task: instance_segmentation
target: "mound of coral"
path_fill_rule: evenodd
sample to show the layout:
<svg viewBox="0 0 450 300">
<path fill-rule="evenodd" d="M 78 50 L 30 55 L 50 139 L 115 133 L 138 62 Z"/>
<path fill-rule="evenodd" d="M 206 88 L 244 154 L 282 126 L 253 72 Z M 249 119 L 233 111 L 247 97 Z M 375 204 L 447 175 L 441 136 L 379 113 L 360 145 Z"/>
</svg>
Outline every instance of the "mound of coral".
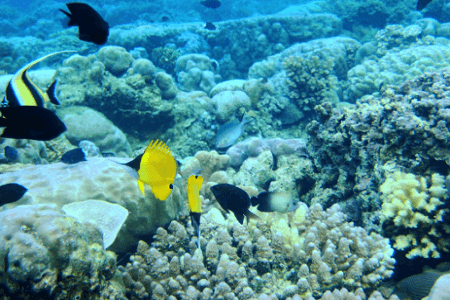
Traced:
<svg viewBox="0 0 450 300">
<path fill-rule="evenodd" d="M 124 267 L 119 267 L 129 299 L 254 299 L 258 297 L 272 295 L 273 299 L 285 299 L 289 297 L 320 297 L 332 290 L 345 288 L 350 292 L 362 293 L 361 287 L 368 292 L 375 290 L 382 280 L 391 276 L 395 260 L 391 258 L 393 251 L 387 239 L 347 222 L 338 205 L 324 211 L 320 205 L 314 205 L 309 210 L 300 208 L 292 219 L 285 217 L 275 220 L 269 216 L 258 222 L 251 222 L 248 229 L 236 222 L 226 222 L 216 210 L 212 210 L 204 217 L 206 222 L 202 222 L 201 255 L 192 236 L 192 228 L 187 228 L 174 220 L 167 230 L 159 228 L 151 246 L 141 241 L 136 254 L 130 257 L 131 262 Z"/>
<path fill-rule="evenodd" d="M 114 253 L 103 249 L 102 234 L 96 226 L 88 224 L 80 224 L 73 218 L 66 216 L 54 205 L 27 205 L 10 209 L 0 213 L 0 286 L 6 287 L 6 291 L 1 288 L 2 297 L 11 297 L 15 299 L 36 299 L 36 297 L 48 299 L 100 299 L 100 294 L 107 293 L 113 298 L 116 293 L 109 289 L 108 282 L 116 272 L 116 259 Z"/>
</svg>

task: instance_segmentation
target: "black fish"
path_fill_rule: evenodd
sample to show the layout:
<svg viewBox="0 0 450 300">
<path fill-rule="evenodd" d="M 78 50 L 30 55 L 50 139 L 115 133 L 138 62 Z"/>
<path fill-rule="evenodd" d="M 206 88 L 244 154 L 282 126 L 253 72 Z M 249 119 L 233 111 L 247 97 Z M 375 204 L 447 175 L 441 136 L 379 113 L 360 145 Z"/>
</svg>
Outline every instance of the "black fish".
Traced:
<svg viewBox="0 0 450 300">
<path fill-rule="evenodd" d="M 71 150 L 63 154 L 61 158 L 61 162 L 68 164 L 75 164 L 83 161 L 87 161 L 85 157 L 85 155 L 84 151 L 80 148 L 76 148 L 76 149 Z"/>
<path fill-rule="evenodd" d="M 42 107 L 34 106 L 17 106 L 15 107 L 0 107 L 0 111 L 1 115 L 0 120 L 0 127 L 6 127 L 0 137 L 6 138 L 23 139 L 27 139 L 43 141 L 51 140 L 57 137 L 65 131 L 66 127 L 62 121 L 57 117 L 55 113 Z"/>
<path fill-rule="evenodd" d="M 200 3 L 205 6 L 209 8 L 215 9 L 221 6 L 221 1 L 217 0 L 203 0 L 205 1 L 201 1 Z"/>
<path fill-rule="evenodd" d="M 205 29 L 211 30 L 215 30 L 216 28 L 216 26 L 211 22 L 206 22 L 205 27 Z"/>
<path fill-rule="evenodd" d="M 0 188 L 0 205 L 2 205 L 14 202 L 20 199 L 26 193 L 28 189 L 21 185 L 16 183 L 8 183 L 10 184 L 1 185 Z"/>
<path fill-rule="evenodd" d="M 420 11 L 426 7 L 432 0 L 418 0 L 417 5 L 417 10 Z"/>
<path fill-rule="evenodd" d="M 79 39 L 85 41 L 94 43 L 98 45 L 102 45 L 106 43 L 109 33 L 109 25 L 92 7 L 87 4 L 74 2 L 75 3 L 68 3 L 66 4 L 70 12 L 70 13 L 60 9 L 59 10 L 65 14 L 70 18 L 68 25 L 69 27 L 74 26 L 79 26 Z"/>
<path fill-rule="evenodd" d="M 19 154 L 18 150 L 15 148 L 10 146 L 6 146 L 4 149 L 4 154 L 7 160 L 10 161 L 14 161 L 18 160 Z"/>
<path fill-rule="evenodd" d="M 169 19 L 169 17 L 167 16 L 162 16 L 161 21 L 163 22 L 167 22 Z"/>
<path fill-rule="evenodd" d="M 222 207 L 228 214 L 229 211 L 233 212 L 236 218 L 240 224 L 243 224 L 244 216 L 246 216 L 248 221 L 249 217 L 258 218 L 257 216 L 249 211 L 249 208 L 251 204 L 251 200 L 247 193 L 243 190 L 235 186 L 228 184 L 218 184 L 210 188 L 216 199 Z"/>
</svg>

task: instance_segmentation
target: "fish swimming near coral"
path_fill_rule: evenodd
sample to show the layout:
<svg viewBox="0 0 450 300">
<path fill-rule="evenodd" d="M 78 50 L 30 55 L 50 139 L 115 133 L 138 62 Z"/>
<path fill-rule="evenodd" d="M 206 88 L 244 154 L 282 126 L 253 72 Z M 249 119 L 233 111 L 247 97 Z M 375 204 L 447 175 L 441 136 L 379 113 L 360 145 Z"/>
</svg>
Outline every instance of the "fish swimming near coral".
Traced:
<svg viewBox="0 0 450 300">
<path fill-rule="evenodd" d="M 83 161 L 87 161 L 85 156 L 85 152 L 81 148 L 78 148 L 68 151 L 62 155 L 61 159 L 61 163 L 62 162 L 66 164 L 75 164 Z"/>
<path fill-rule="evenodd" d="M 196 231 L 198 238 L 198 247 L 200 250 L 200 219 L 202 211 L 201 204 L 202 204 L 201 199 L 199 195 L 199 192 L 203 182 L 203 177 L 199 175 L 191 175 L 188 179 L 187 189 L 188 193 L 188 205 L 192 223 Z"/>
<path fill-rule="evenodd" d="M 14 75 L 12 79 L 8 82 L 5 93 L 5 97 L 1 105 L 2 107 L 10 106 L 8 107 L 21 106 L 36 106 L 43 107 L 45 102 L 50 102 L 56 105 L 60 104 L 55 96 L 56 80 L 51 84 L 45 93 L 29 78 L 27 71 L 36 64 L 54 55 L 65 53 L 72 53 L 77 51 L 62 51 L 58 52 L 52 53 L 33 61 L 23 67 L 17 72 Z"/>
<path fill-rule="evenodd" d="M 299 202 L 295 200 L 293 196 L 287 193 L 275 192 L 262 192 L 256 197 L 251 197 L 252 206 L 257 206 L 257 209 L 262 212 L 275 212 L 275 211 L 283 213 L 294 211 L 299 207 Z"/>
<path fill-rule="evenodd" d="M 173 186 L 177 172 L 177 163 L 170 149 L 163 142 L 158 140 L 154 141 L 152 140 L 149 144 L 144 153 L 140 155 L 125 165 L 137 171 L 138 175 L 138 184 L 141 191 L 144 195 L 144 183 L 150 186 L 155 197 L 160 200 L 164 201 L 170 196 L 173 190 L 174 186 Z"/>
<path fill-rule="evenodd" d="M 12 203 L 19 200 L 28 190 L 28 189 L 21 185 L 16 183 L 8 183 L 10 184 L 5 184 L 0 186 L 0 205 L 9 204 L 7 203 Z"/>
<path fill-rule="evenodd" d="M 432 0 L 418 0 L 417 5 L 417 11 L 420 11 L 426 7 L 431 1 L 432 3 Z"/>
<path fill-rule="evenodd" d="M 19 153 L 17 149 L 13 147 L 9 146 L 6 146 L 4 149 L 4 155 L 5 157 L 8 161 L 13 162 L 17 161 L 19 157 Z"/>
<path fill-rule="evenodd" d="M 74 2 L 75 3 L 68 3 L 66 4 L 70 12 L 70 13 L 60 9 L 59 10 L 69 17 L 68 27 L 77 26 L 79 27 L 79 39 L 85 41 L 94 43 L 98 45 L 102 45 L 106 43 L 109 35 L 109 25 L 100 15 L 100 14 L 87 4 Z"/>
<path fill-rule="evenodd" d="M 250 117 L 246 113 L 240 122 L 235 119 L 231 121 L 220 126 L 216 134 L 215 142 L 216 141 L 215 145 L 217 149 L 227 148 L 231 146 L 242 134 L 245 130 L 246 124 L 251 121 Z"/>
<path fill-rule="evenodd" d="M 45 141 L 51 140 L 57 137 L 65 131 L 66 131 L 66 127 L 62 121 L 58 118 L 54 112 L 39 106 L 15 106 L 13 107 L 0 107 L 0 127 L 6 127 L 0 135 L 3 138 L 26 139 Z"/>
<path fill-rule="evenodd" d="M 247 193 L 243 190 L 235 186 L 228 184 L 218 184 L 210 188 L 210 189 L 221 206 L 227 213 L 232 212 L 241 225 L 243 224 L 244 216 L 247 217 L 247 225 L 249 218 L 257 218 L 259 217 L 248 210 L 251 204 L 251 200 Z"/>
<path fill-rule="evenodd" d="M 212 30 L 216 30 L 216 26 L 211 22 L 206 22 L 205 27 L 205 29 Z"/>
<path fill-rule="evenodd" d="M 221 1 L 217 0 L 203 0 L 205 1 L 201 1 L 200 3 L 205 6 L 209 8 L 215 9 L 221 6 Z"/>
</svg>

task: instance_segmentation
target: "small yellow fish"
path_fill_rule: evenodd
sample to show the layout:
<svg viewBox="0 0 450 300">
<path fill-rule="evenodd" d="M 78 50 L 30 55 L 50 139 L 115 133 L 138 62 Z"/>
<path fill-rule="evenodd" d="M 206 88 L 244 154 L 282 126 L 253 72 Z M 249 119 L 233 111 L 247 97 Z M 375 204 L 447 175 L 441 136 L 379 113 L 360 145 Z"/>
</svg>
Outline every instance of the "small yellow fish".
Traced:
<svg viewBox="0 0 450 300">
<path fill-rule="evenodd" d="M 203 177 L 199 175 L 191 175 L 188 179 L 188 193 L 189 209 L 190 213 L 202 213 L 201 204 L 201 200 L 199 194 L 199 192 L 203 182 Z"/>
<path fill-rule="evenodd" d="M 6 96 L 0 106 L 7 106 L 11 107 L 18 106 L 34 106 L 43 107 L 45 102 L 50 102 L 56 105 L 60 104 L 54 95 L 56 87 L 56 79 L 50 86 L 45 94 L 28 76 L 27 71 L 36 64 L 54 55 L 65 53 L 73 53 L 77 51 L 67 50 L 69 51 L 62 51 L 49 54 L 34 61 L 26 65 L 19 70 L 8 83 L 5 93 Z"/>
<path fill-rule="evenodd" d="M 177 163 L 170 149 L 163 142 L 158 140 L 154 141 L 152 140 L 149 144 L 144 153 L 128 163 L 126 165 L 134 169 L 138 172 L 138 182 L 139 188 L 145 196 L 144 187 L 144 183 L 150 186 L 155 197 L 160 200 L 164 201 L 170 196 L 174 188 L 173 184 L 177 173 Z"/>
<path fill-rule="evenodd" d="M 188 179 L 187 192 L 188 190 L 188 203 L 192 224 L 195 229 L 197 233 L 198 239 L 198 247 L 200 250 L 200 219 L 202 211 L 201 206 L 201 199 L 199 195 L 199 192 L 203 182 L 203 177 L 199 175 L 191 175 Z"/>
</svg>

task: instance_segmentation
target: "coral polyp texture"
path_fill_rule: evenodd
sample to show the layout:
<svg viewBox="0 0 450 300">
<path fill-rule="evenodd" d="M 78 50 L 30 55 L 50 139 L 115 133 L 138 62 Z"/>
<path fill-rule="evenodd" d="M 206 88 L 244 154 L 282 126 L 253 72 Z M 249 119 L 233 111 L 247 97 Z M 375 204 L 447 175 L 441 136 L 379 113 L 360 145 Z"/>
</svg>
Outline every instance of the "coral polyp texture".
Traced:
<svg viewBox="0 0 450 300">
<path fill-rule="evenodd" d="M 375 233 L 368 234 L 365 230 L 346 221 L 346 215 L 341 212 L 338 204 L 324 211 L 320 205 L 314 205 L 309 210 L 305 207 L 299 209 L 292 218 L 283 217 L 284 230 L 271 216 L 257 222 L 251 221 L 248 229 L 234 221 L 225 221 L 217 210 L 211 210 L 204 217 L 207 222 L 202 222 L 201 256 L 191 230 L 174 220 L 167 229 L 159 228 L 150 246 L 141 240 L 136 254 L 130 257 L 131 262 L 119 268 L 129 299 L 250 299 L 285 299 L 289 297 L 318 298 L 329 294 L 336 289 L 358 294 L 375 290 L 382 280 L 392 276 L 395 261 L 392 257 L 393 251 L 388 240 Z"/>
<path fill-rule="evenodd" d="M 65 215 L 54 205 L 27 205 L 10 209 L 0 213 L 0 280 L 2 297 L 13 297 L 8 299 L 36 299 L 36 297 L 43 299 L 100 299 L 99 295 L 108 290 L 108 282 L 113 276 L 116 270 L 116 259 L 114 253 L 103 249 L 102 234 L 96 226 L 87 224 L 80 224 L 73 218 Z"/>
<path fill-rule="evenodd" d="M 380 186 L 381 198 L 383 202 L 380 216 L 386 236 L 390 236 L 394 242 L 393 247 L 400 250 L 408 251 L 405 257 L 412 258 L 417 256 L 428 258 L 428 257 L 439 258 L 441 252 L 448 252 L 450 244 L 447 237 L 450 233 L 450 227 L 448 222 L 450 218 L 448 214 L 449 209 L 447 204 L 448 196 L 448 191 L 445 186 L 445 178 L 441 175 L 434 173 L 430 179 L 409 173 L 395 172 L 387 178 L 385 182 Z"/>
</svg>

